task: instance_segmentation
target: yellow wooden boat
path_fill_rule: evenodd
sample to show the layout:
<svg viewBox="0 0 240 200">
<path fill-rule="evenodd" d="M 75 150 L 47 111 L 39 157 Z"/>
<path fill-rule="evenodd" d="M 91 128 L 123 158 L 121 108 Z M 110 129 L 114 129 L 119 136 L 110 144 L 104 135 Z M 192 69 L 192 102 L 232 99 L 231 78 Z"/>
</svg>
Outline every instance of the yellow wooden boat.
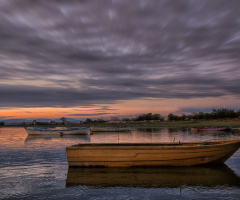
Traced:
<svg viewBox="0 0 240 200">
<path fill-rule="evenodd" d="M 182 142 L 166 143 L 91 143 L 79 144 L 68 147 L 66 147 L 66 153 L 69 167 L 118 167 L 147 166 L 187 166 L 209 164 L 223 163 L 235 153 L 240 147 L 240 139 L 233 139 L 231 140 L 205 142 L 188 142 L 180 143 Z"/>
</svg>

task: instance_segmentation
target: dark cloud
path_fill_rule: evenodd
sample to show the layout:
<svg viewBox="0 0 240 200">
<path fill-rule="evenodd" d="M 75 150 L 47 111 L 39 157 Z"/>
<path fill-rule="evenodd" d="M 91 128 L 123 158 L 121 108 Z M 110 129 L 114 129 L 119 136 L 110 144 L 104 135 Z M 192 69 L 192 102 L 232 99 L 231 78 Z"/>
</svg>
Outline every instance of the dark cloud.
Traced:
<svg viewBox="0 0 240 200">
<path fill-rule="evenodd" d="M 117 113 L 97 113 L 93 114 L 70 114 L 67 116 L 74 116 L 77 117 L 75 116 L 82 117 L 95 116 L 100 116 L 112 114 L 119 114 Z"/>
<path fill-rule="evenodd" d="M 98 112 L 112 110 L 118 110 L 116 109 L 112 109 L 108 107 L 110 106 L 104 106 L 101 108 L 97 109 L 93 109 L 93 110 Z"/>
<path fill-rule="evenodd" d="M 210 107 L 206 107 L 202 108 L 182 108 L 177 112 L 182 114 L 186 113 L 185 114 L 197 113 L 201 112 L 205 113 L 209 113 L 213 112 L 213 109 L 222 109 L 222 107 L 214 107 L 208 108 Z M 227 108 L 230 109 L 237 111 L 240 109 L 238 108 Z"/>
<path fill-rule="evenodd" d="M 208 113 L 212 112 L 213 108 L 182 108 L 179 112 L 178 110 L 179 113 L 184 114 L 198 113 L 201 112 Z"/>
<path fill-rule="evenodd" d="M 114 103 L 118 100 L 126 100 L 142 98 L 184 98 L 207 97 L 219 97 L 225 95 L 240 95 L 239 83 L 240 64 L 240 15 L 239 10 L 240 2 L 236 0 L 202 1 L 179 0 L 175 1 L 170 0 L 152 1 L 143 0 L 130 2 L 125 0 L 119 1 L 33 1 L 29 0 L 21 1 L 0 1 L 0 93 L 0 107 L 10 107 L 55 106 L 59 107 L 86 106 L 107 103 Z"/>
</svg>

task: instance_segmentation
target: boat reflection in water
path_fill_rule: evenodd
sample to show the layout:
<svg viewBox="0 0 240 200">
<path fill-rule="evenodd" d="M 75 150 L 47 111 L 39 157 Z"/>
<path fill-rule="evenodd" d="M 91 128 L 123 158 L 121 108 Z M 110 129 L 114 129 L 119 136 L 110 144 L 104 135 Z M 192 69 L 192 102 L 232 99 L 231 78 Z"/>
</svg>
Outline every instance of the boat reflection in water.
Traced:
<svg viewBox="0 0 240 200">
<path fill-rule="evenodd" d="M 132 132 L 128 131 L 124 132 L 91 132 L 90 137 L 91 144 L 92 143 L 97 143 L 101 142 L 108 143 L 113 143 L 128 142 L 133 140 L 133 137 Z"/>
<path fill-rule="evenodd" d="M 224 164 L 217 166 L 212 166 L 206 167 L 207 166 L 178 167 L 171 167 L 149 168 L 69 168 L 66 181 L 66 187 L 79 186 L 88 186 L 96 188 L 117 187 L 131 187 L 154 188 L 178 188 L 182 186 L 191 186 L 208 187 L 212 188 L 220 186 L 224 186 L 227 187 L 232 186 L 240 188 L 240 177 L 235 174 L 229 167 Z"/>
<path fill-rule="evenodd" d="M 64 142 L 68 141 L 89 143 L 90 141 L 90 136 L 88 135 L 65 135 L 61 136 L 57 135 L 28 135 L 25 140 L 24 142 L 27 143 L 40 143 L 45 142 L 45 143 L 49 141 L 50 142 L 52 142 L 52 140 L 58 141 L 60 140 L 64 140 Z"/>
</svg>

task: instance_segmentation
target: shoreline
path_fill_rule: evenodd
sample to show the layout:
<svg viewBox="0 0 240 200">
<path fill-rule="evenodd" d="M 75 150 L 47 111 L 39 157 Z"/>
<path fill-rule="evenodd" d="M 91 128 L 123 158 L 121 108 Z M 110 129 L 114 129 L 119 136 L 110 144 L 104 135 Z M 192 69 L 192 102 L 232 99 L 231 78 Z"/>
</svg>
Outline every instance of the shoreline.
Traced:
<svg viewBox="0 0 240 200">
<path fill-rule="evenodd" d="M 66 124 L 68 125 L 56 124 L 36 125 L 34 126 L 51 127 L 53 126 L 64 127 L 68 126 L 73 127 L 88 127 L 92 126 L 101 127 L 122 127 L 143 128 L 181 128 L 202 127 L 211 127 L 222 126 L 231 125 L 232 129 L 236 129 L 240 128 L 240 119 L 236 118 L 238 119 L 230 119 L 212 120 L 208 120 L 188 121 L 174 121 L 154 122 L 136 122 L 118 123 L 114 124 L 106 123 L 93 123 L 73 124 Z M 23 125 L 19 124 L 15 125 L 11 125 L 5 124 L 4 126 L 0 126 L 1 127 L 30 127 L 34 125 Z"/>
</svg>

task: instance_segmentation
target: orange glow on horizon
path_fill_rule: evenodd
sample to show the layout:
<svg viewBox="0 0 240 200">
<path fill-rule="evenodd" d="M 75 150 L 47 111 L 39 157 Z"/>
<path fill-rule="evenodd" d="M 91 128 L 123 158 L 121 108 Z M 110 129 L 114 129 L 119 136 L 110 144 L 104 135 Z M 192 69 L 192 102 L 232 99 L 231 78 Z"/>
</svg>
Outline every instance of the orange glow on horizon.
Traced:
<svg viewBox="0 0 240 200">
<path fill-rule="evenodd" d="M 0 120 L 9 119 L 13 119 L 24 118 L 28 119 L 41 118 L 57 119 L 62 117 L 79 119 L 94 118 L 110 118 L 113 116 L 134 116 L 145 113 L 155 113 L 163 115 L 161 116 L 166 116 L 170 113 L 175 113 L 179 112 L 183 108 L 193 108 L 197 109 L 206 108 L 227 107 L 231 108 L 231 106 L 238 105 L 239 99 L 231 96 L 225 96 L 220 99 L 218 98 L 206 98 L 184 99 L 152 99 L 154 98 L 145 99 L 122 101 L 117 101 L 116 104 L 111 104 L 107 105 L 105 104 L 88 106 L 83 107 L 61 108 L 48 107 L 28 108 L 22 108 L 0 109 Z"/>
</svg>

